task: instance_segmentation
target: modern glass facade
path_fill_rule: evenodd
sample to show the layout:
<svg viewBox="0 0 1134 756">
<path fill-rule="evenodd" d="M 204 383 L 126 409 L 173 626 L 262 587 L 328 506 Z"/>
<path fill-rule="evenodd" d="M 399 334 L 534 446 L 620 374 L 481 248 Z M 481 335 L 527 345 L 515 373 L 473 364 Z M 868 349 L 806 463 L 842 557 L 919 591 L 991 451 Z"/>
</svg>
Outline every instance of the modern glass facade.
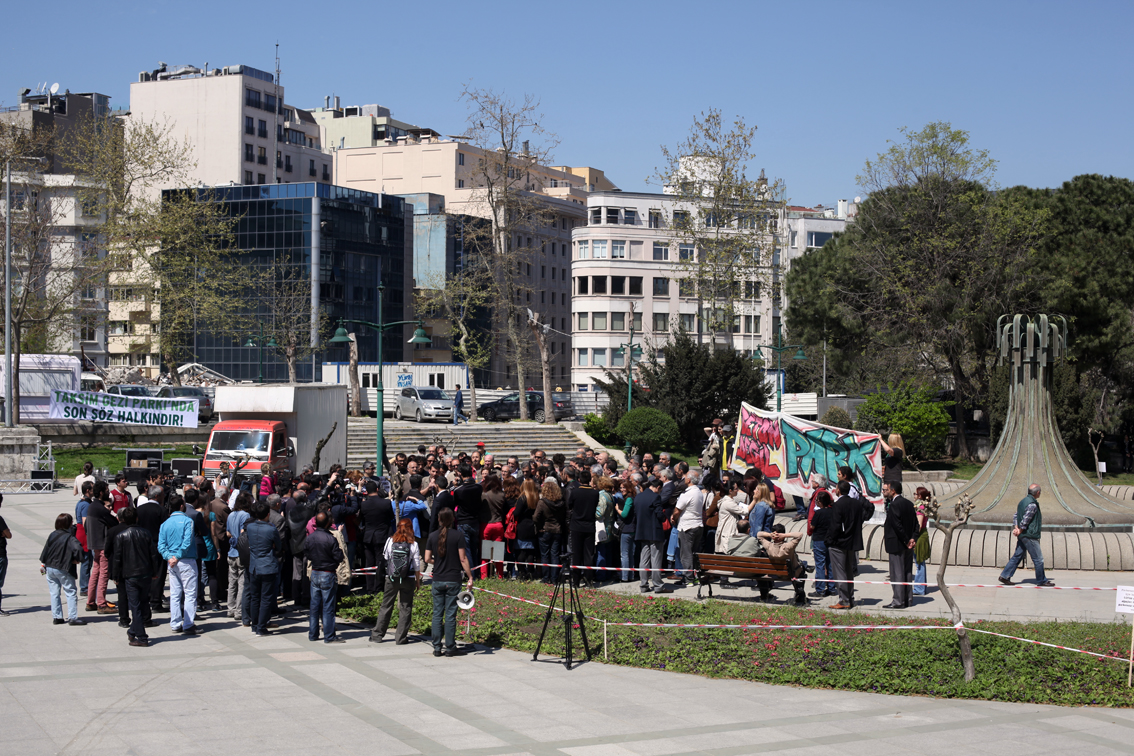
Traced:
<svg viewBox="0 0 1134 756">
<path fill-rule="evenodd" d="M 305 183 L 205 188 L 227 206 L 231 215 L 238 218 L 234 234 L 241 268 L 265 268 L 276 265 L 295 266 L 303 276 L 313 281 L 319 309 L 334 323 L 340 318 L 378 322 L 378 282 L 384 283 L 383 319 L 386 323 L 408 319 L 404 294 L 407 260 L 412 260 L 412 249 L 406 249 L 404 202 L 401 198 L 311 182 Z M 269 309 L 250 298 L 247 332 L 240 340 L 198 331 L 194 338 L 194 351 L 200 363 L 235 380 L 255 381 L 259 373 L 260 348 L 243 346 L 248 337 L 259 339 L 259 323 L 263 321 L 265 342 L 275 332 Z M 297 367 L 298 381 L 321 380 L 321 362 L 343 360 L 345 350 L 331 348 L 301 361 Z M 358 334 L 360 362 L 377 362 L 377 331 L 351 324 L 348 329 Z M 275 382 L 288 380 L 287 363 L 276 350 L 264 348 L 264 380 Z M 388 331 L 383 344 L 385 362 L 406 360 L 400 331 Z M 312 266 L 313 244 L 318 244 L 318 266 Z M 237 288 L 233 295 L 245 296 Z"/>
</svg>

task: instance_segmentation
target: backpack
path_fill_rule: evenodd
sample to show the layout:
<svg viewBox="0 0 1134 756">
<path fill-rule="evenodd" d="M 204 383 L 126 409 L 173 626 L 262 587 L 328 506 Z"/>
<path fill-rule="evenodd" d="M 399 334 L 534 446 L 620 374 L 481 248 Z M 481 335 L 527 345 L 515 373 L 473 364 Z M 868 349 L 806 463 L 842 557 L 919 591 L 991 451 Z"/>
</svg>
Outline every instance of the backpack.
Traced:
<svg viewBox="0 0 1134 756">
<path fill-rule="evenodd" d="M 412 559 L 412 544 L 403 542 L 392 542 L 390 562 L 391 568 L 388 574 L 391 580 L 395 582 L 401 582 L 409 578 Z"/>
<path fill-rule="evenodd" d="M 243 529 L 239 536 L 236 543 L 238 554 L 238 560 L 241 567 L 247 568 L 250 563 L 250 547 L 248 538 L 247 529 Z"/>
</svg>

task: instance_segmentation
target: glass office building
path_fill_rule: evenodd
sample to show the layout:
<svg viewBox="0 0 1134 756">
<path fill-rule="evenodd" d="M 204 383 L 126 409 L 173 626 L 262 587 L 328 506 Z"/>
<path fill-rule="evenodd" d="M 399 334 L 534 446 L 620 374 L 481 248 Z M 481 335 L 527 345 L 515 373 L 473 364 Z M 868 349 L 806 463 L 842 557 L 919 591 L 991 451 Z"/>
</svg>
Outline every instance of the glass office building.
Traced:
<svg viewBox="0 0 1134 756">
<path fill-rule="evenodd" d="M 310 303 L 328 318 L 332 331 L 338 318 L 378 322 L 378 282 L 385 284 L 383 299 L 384 323 L 408 319 L 405 285 L 412 263 L 412 249 L 406 249 L 405 204 L 401 198 L 312 182 L 287 184 L 216 187 L 199 191 L 213 193 L 236 219 L 235 243 L 239 251 L 239 269 L 283 265 L 293 266 L 314 285 Z M 256 381 L 259 373 L 260 347 L 245 345 L 249 338 L 258 343 L 262 321 L 265 342 L 277 333 L 269 309 L 250 296 L 246 333 L 237 337 L 198 332 L 193 336 L 196 361 L 237 381 Z M 321 349 L 312 357 L 306 357 L 297 366 L 298 381 L 321 381 L 321 362 L 346 360 L 346 349 Z M 287 364 L 278 350 L 263 348 L 263 370 L 266 383 L 288 380 Z M 378 361 L 376 330 L 351 324 L 347 329 L 357 334 L 360 362 Z M 388 331 L 383 343 L 384 362 L 405 361 L 408 348 L 397 329 Z M 239 279 L 232 281 L 235 296 L 248 296 Z"/>
</svg>

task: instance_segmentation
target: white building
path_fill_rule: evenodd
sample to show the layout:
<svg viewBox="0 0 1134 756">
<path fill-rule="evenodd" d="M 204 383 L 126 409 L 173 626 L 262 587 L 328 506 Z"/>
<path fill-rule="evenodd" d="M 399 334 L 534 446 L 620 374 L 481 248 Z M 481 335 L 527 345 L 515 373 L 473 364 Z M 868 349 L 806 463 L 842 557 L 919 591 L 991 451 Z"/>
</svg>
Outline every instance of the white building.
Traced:
<svg viewBox="0 0 1134 756">
<path fill-rule="evenodd" d="M 708 341 L 702 321 L 699 301 L 682 281 L 677 261 L 693 256 L 692 246 L 678 241 L 666 226 L 677 204 L 673 195 L 603 191 L 587 196 L 588 225 L 575 228 L 572 234 L 572 385 L 577 391 L 593 390 L 593 378 L 604 378 L 604 369 L 625 369 L 628 352 L 620 347 L 629 342 L 633 327 L 635 345 L 657 349 L 677 326 Z M 731 333 L 726 336 L 732 347 L 750 356 L 757 345 L 771 340 L 779 314 L 760 281 L 741 282 Z"/>
<path fill-rule="evenodd" d="M 820 248 L 836 234 L 844 231 L 848 223 L 853 221 L 857 214 L 860 198 L 856 197 L 853 202 L 843 199 L 839 200 L 836 207 L 789 205 L 786 210 L 787 235 L 785 240 L 787 253 L 784 262 L 789 270 L 792 261 L 810 250 Z"/>
</svg>

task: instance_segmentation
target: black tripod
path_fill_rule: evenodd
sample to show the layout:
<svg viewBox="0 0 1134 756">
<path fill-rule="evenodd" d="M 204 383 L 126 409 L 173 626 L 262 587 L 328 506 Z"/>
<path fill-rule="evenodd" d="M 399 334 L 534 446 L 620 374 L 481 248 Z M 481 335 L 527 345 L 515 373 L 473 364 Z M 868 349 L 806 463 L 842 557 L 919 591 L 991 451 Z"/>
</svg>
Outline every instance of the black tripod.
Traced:
<svg viewBox="0 0 1134 756">
<path fill-rule="evenodd" d="M 573 661 L 573 650 L 572 646 L 573 622 L 577 620 L 586 660 L 591 661 L 591 653 L 585 632 L 585 620 L 578 594 L 576 582 L 571 579 L 571 560 L 569 556 L 564 557 L 555 585 L 538 643 L 532 660 L 537 661 L 542 643 L 556 608 L 556 602 L 559 601 L 564 624 L 565 638 L 565 666 L 570 671 Z"/>
</svg>

